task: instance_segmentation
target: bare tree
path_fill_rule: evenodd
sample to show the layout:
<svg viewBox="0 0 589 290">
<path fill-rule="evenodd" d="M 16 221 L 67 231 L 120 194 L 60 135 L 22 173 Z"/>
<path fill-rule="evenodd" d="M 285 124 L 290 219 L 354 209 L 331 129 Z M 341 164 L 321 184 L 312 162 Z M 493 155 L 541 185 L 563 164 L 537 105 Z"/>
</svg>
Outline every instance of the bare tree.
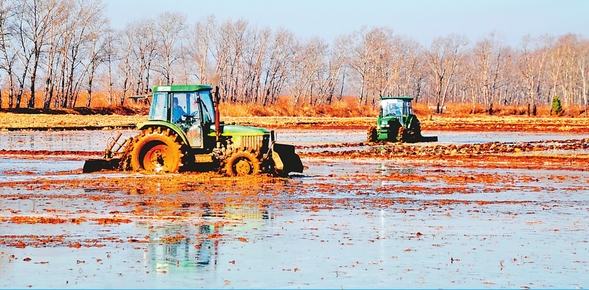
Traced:
<svg viewBox="0 0 589 290">
<path fill-rule="evenodd" d="M 116 36 L 116 32 L 114 30 L 108 29 L 103 36 L 104 42 L 103 48 L 104 50 L 104 61 L 106 65 L 106 72 L 105 83 L 104 87 L 107 87 L 108 101 L 111 105 L 116 103 L 115 98 L 115 78 L 114 74 L 115 70 L 115 64 L 119 59 L 119 50 L 121 45 L 119 40 Z"/>
<path fill-rule="evenodd" d="M 346 55 L 346 47 L 349 45 L 348 38 L 343 37 L 339 37 L 335 40 L 330 52 L 327 67 L 327 71 L 320 83 L 319 94 L 320 101 L 324 100 L 326 104 L 331 104 L 339 84 L 344 87 Z"/>
<path fill-rule="evenodd" d="M 30 89 L 30 97 L 27 106 L 33 108 L 35 103 L 35 96 L 37 73 L 39 68 L 43 47 L 47 45 L 47 38 L 49 29 L 53 24 L 53 16 L 62 8 L 60 0 L 49 0 L 45 1 L 37 0 L 24 0 L 17 3 L 15 12 L 17 21 L 15 28 L 15 37 L 9 42 L 12 47 L 19 52 L 17 56 L 22 69 L 20 78 L 17 78 L 20 84 L 16 97 L 15 107 L 20 107 L 27 79 Z"/>
<path fill-rule="evenodd" d="M 289 87 L 291 94 L 293 95 L 295 104 L 298 105 L 308 103 L 312 103 L 311 100 L 313 93 L 313 88 L 318 90 L 317 79 L 317 74 L 321 72 L 324 68 L 324 60 L 327 54 L 327 46 L 324 42 L 317 38 L 313 38 L 308 43 L 302 44 L 298 44 L 293 47 L 292 53 L 293 61 L 291 62 L 292 66 L 290 70 L 292 75 Z"/>
<path fill-rule="evenodd" d="M 474 113 L 476 103 L 479 103 L 478 96 L 482 98 L 482 103 L 488 107 L 488 111 L 492 113 L 492 105 L 499 100 L 500 86 L 502 85 L 503 73 L 506 64 L 505 60 L 507 56 L 504 52 L 503 45 L 500 39 L 492 32 L 488 37 L 478 42 L 473 49 L 473 69 L 470 73 L 473 77 L 472 82 L 474 85 L 472 95 L 472 112 Z"/>
<path fill-rule="evenodd" d="M 576 105 L 581 105 L 583 100 L 576 97 L 584 95 L 579 84 L 582 83 L 582 79 L 581 70 L 578 69 L 577 64 L 581 62 L 589 56 L 582 53 L 582 41 L 575 35 L 569 34 L 560 37 L 551 49 L 549 60 L 549 75 L 552 85 L 553 94 L 560 96 L 563 101 L 564 106 L 569 108 L 567 111 L 568 116 L 573 113 L 571 108 Z"/>
<path fill-rule="evenodd" d="M 65 56 L 62 46 L 63 42 L 63 36 L 67 28 L 66 24 L 68 20 L 69 15 L 66 9 L 62 9 L 60 14 L 55 17 L 54 22 L 49 31 L 48 42 L 48 48 L 46 54 L 46 59 L 44 63 L 44 69 L 45 73 L 44 80 L 43 105 L 43 109 L 49 109 L 52 102 L 58 103 L 58 100 L 54 99 L 55 95 L 55 89 L 59 82 L 59 75 L 57 75 L 61 61 Z"/>
<path fill-rule="evenodd" d="M 183 39 L 181 34 L 186 27 L 186 15 L 179 13 L 166 12 L 159 15 L 155 24 L 155 40 L 158 44 L 157 55 L 155 65 L 155 70 L 161 74 L 164 83 L 169 84 L 173 84 L 174 66 L 182 57 L 181 44 Z"/>
<path fill-rule="evenodd" d="M 243 80 L 242 75 L 244 71 L 244 57 L 246 42 L 247 38 L 252 35 L 252 31 L 249 29 L 248 22 L 244 20 L 239 20 L 234 22 L 228 21 L 223 22 L 219 27 L 213 38 L 212 55 L 216 61 L 215 75 L 219 78 L 219 86 L 223 93 L 225 100 L 233 102 L 239 101 L 243 101 Z"/>
<path fill-rule="evenodd" d="M 369 97 L 374 103 L 374 95 L 372 95 L 371 88 L 374 87 L 374 73 L 377 69 L 375 63 L 377 59 L 381 59 L 385 51 L 381 49 L 384 41 L 384 32 L 380 29 L 374 29 L 370 31 L 364 26 L 360 31 L 352 34 L 351 37 L 354 43 L 350 48 L 348 60 L 348 65 L 354 72 L 354 80 L 358 83 L 359 97 L 359 102 L 367 105 Z"/>
<path fill-rule="evenodd" d="M 128 67 L 132 70 L 129 73 L 133 75 L 133 83 L 128 85 L 137 95 L 148 91 L 151 85 L 151 78 L 152 66 L 157 56 L 157 39 L 155 33 L 155 20 L 151 19 L 147 19 L 134 22 L 126 26 L 124 33 L 123 45 L 127 48 L 122 52 L 126 55 L 122 65 Z"/>
<path fill-rule="evenodd" d="M 244 92 L 245 94 L 244 99 L 248 102 L 258 103 L 262 98 L 262 85 L 261 81 L 263 73 L 263 62 L 268 52 L 268 47 L 271 40 L 271 33 L 270 29 L 263 29 L 254 33 L 253 38 L 249 44 L 246 52 L 244 56 L 245 65 L 244 76 L 245 84 Z"/>
<path fill-rule="evenodd" d="M 72 107 L 76 105 L 84 78 L 88 78 L 88 86 L 89 99 L 91 99 L 92 87 L 92 82 L 96 68 L 102 60 L 100 53 L 100 42 L 101 26 L 105 21 L 102 17 L 102 13 L 104 6 L 100 0 L 88 1 L 78 0 L 74 7 L 73 14 L 76 15 L 75 20 L 70 28 L 71 33 L 66 33 L 70 36 L 69 50 L 67 54 L 68 63 L 67 64 L 68 68 L 66 86 L 67 87 L 64 107 Z M 83 64 L 86 59 L 88 64 Z"/>
<path fill-rule="evenodd" d="M 129 23 L 118 37 L 120 41 L 120 47 L 118 59 L 118 72 L 123 75 L 119 79 L 119 86 L 121 91 L 119 94 L 119 104 L 123 105 L 130 92 L 136 95 L 147 93 L 152 85 L 151 75 L 154 63 L 158 54 L 157 41 L 155 33 L 155 22 L 152 18 Z"/>
<path fill-rule="evenodd" d="M 232 61 L 232 53 L 230 44 L 231 40 L 231 26 L 234 25 L 230 22 L 225 22 L 217 29 L 213 35 L 213 42 L 211 46 L 211 53 L 216 62 L 215 71 L 215 75 L 218 79 L 218 84 L 223 93 L 223 100 L 226 101 L 227 97 L 231 90 L 230 77 L 230 71 L 229 66 Z"/>
<path fill-rule="evenodd" d="M 292 48 L 294 47 L 296 42 L 293 33 L 284 29 L 279 29 L 275 34 L 269 46 L 269 53 L 265 61 L 266 65 L 263 73 L 262 80 L 263 105 L 274 104 L 277 100 L 282 91 L 288 82 L 289 74 L 288 70 L 291 65 L 293 52 Z"/>
<path fill-rule="evenodd" d="M 588 109 L 589 87 L 588 83 L 589 75 L 589 40 L 583 40 L 580 45 L 580 54 L 582 56 L 578 58 L 578 62 L 577 64 L 579 71 L 581 79 L 580 78 L 581 83 L 580 87 L 581 91 L 581 95 L 583 99 L 584 105 L 584 113 L 586 118 L 588 115 Z"/>
<path fill-rule="evenodd" d="M 204 84 L 209 82 L 209 76 L 211 68 L 209 66 L 210 52 L 213 33 L 216 28 L 215 19 L 211 14 L 204 22 L 196 22 L 192 29 L 188 34 L 188 39 L 189 43 L 187 46 L 187 53 L 190 57 L 190 59 L 185 59 L 185 62 L 193 62 L 196 68 L 194 73 L 199 83 Z"/>
<path fill-rule="evenodd" d="M 404 95 L 409 95 L 414 97 L 415 102 L 418 102 L 420 98 L 423 85 L 424 75 L 424 61 L 422 57 L 423 50 L 420 44 L 415 40 L 408 38 L 398 37 L 397 40 L 400 44 L 399 49 L 400 49 L 397 60 L 402 62 L 399 68 L 398 78 L 395 84 L 395 91 L 391 94 Z"/>
<path fill-rule="evenodd" d="M 430 67 L 431 77 L 435 91 L 433 93 L 437 102 L 436 113 L 441 114 L 445 105 L 446 100 L 454 84 L 453 82 L 457 71 L 463 60 L 464 53 L 462 49 L 467 45 L 466 37 L 454 35 L 450 35 L 444 38 L 438 38 L 434 40 L 429 51 L 426 52 L 426 56 L 428 65 Z"/>
<path fill-rule="evenodd" d="M 1 51 L 0 60 L 0 69 L 5 71 L 8 82 L 8 89 L 9 93 L 8 98 L 8 107 L 12 109 L 15 95 L 14 87 L 15 89 L 15 82 L 14 75 L 17 68 L 15 67 L 19 52 L 10 44 L 10 38 L 14 36 L 15 28 L 13 27 L 15 19 L 14 11 L 16 10 L 15 3 L 10 1 L 0 1 L 0 53 Z M 0 109 L 3 102 L 0 94 Z"/>
<path fill-rule="evenodd" d="M 527 35 L 523 40 L 523 44 L 517 63 L 521 75 L 526 89 L 526 93 L 528 100 L 528 107 L 536 107 L 540 100 L 541 87 L 543 80 L 542 76 L 546 65 L 547 54 L 547 49 L 542 47 L 541 39 L 533 39 Z"/>
<path fill-rule="evenodd" d="M 118 37 L 121 41 L 118 59 L 118 70 L 121 75 L 119 79 L 120 94 L 117 102 L 119 105 L 123 105 L 128 94 L 133 91 L 134 84 L 140 83 L 138 73 L 139 69 L 137 64 L 139 61 L 135 58 L 133 52 L 134 47 L 133 38 L 134 40 L 133 32 L 134 34 L 133 26 L 128 25 L 124 31 L 120 33 Z"/>
<path fill-rule="evenodd" d="M 85 91 L 88 97 L 83 105 L 90 106 L 96 90 L 108 88 L 111 103 L 123 104 L 130 93 L 143 94 L 155 83 L 188 82 L 192 80 L 219 85 L 225 101 L 270 104 L 275 103 L 281 94 L 293 95 L 296 104 L 330 104 L 335 96 L 343 96 L 344 92 L 357 95 L 361 104 L 375 103 L 377 97 L 385 95 L 413 95 L 415 100 L 438 104 L 437 112 L 441 114 L 447 102 L 470 103 L 474 109 L 478 103 L 490 107 L 494 104 L 549 104 L 551 96 L 558 94 L 566 106 L 589 105 L 587 40 L 577 35 L 567 35 L 557 38 L 543 36 L 537 39 L 525 38 L 521 47 L 506 47 L 495 34 L 489 34 L 468 49 L 466 37 L 451 35 L 434 40 L 429 48 L 424 48 L 411 38 L 397 35 L 388 27 L 366 28 L 338 38 L 331 46 L 318 38 L 301 41 L 291 32 L 282 28 L 273 31 L 268 28 L 257 29 L 244 20 L 227 20 L 217 25 L 213 14 L 189 26 L 183 14 L 166 12 L 155 17 L 131 23 L 122 31 L 109 30 L 101 0 L 0 0 L 0 75 L 8 93 L 8 107 L 35 106 L 38 90 L 43 89 L 43 108 L 77 106 L 78 97 Z M 6 104 L 6 99 L 0 93 L 0 105 Z"/>
<path fill-rule="evenodd" d="M 88 55 L 84 64 L 84 69 L 86 72 L 87 85 L 86 90 L 87 94 L 86 107 L 90 107 L 92 100 L 92 96 L 94 85 L 94 80 L 99 66 L 108 61 L 110 50 L 110 46 L 109 42 L 111 41 L 110 37 L 113 33 L 99 26 L 93 28 L 87 37 L 87 50 Z"/>
</svg>

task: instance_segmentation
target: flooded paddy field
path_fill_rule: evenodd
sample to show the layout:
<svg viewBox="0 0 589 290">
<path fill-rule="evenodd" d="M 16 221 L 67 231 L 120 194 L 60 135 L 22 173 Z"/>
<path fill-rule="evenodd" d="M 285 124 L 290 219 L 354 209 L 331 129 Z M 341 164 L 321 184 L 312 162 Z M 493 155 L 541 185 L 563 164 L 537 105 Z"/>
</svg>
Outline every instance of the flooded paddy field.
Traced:
<svg viewBox="0 0 589 290">
<path fill-rule="evenodd" d="M 243 178 L 225 177 L 212 172 L 162 175 L 116 172 L 81 174 L 83 160 L 100 153 L 114 131 L 36 132 L 0 132 L 0 226 L 0 287 L 9 288 L 518 288 L 589 288 L 589 159 L 586 146 L 587 134 L 427 132 L 439 136 L 440 142 L 428 144 L 365 144 L 365 130 L 322 131 L 281 129 L 276 131 L 280 142 L 296 145 L 308 171 L 282 178 L 261 175 Z M 136 132 L 128 130 L 122 136 L 132 136 Z"/>
</svg>

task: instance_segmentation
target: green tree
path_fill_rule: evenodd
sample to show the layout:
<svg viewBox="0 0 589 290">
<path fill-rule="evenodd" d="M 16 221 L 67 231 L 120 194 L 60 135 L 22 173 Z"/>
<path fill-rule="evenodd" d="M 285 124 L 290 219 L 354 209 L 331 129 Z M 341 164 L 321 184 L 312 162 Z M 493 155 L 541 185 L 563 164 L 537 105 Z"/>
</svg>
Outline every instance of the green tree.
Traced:
<svg viewBox="0 0 589 290">
<path fill-rule="evenodd" d="M 561 115 L 562 113 L 562 107 L 560 99 L 557 95 L 555 95 L 552 100 L 552 104 L 550 114 Z"/>
</svg>

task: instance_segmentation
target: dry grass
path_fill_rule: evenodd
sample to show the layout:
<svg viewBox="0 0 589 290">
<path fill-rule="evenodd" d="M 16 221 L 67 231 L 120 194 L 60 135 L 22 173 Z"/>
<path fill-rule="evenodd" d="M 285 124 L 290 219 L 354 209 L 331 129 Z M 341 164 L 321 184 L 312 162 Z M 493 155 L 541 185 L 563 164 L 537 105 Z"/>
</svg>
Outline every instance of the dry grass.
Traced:
<svg viewBox="0 0 589 290">
<path fill-rule="evenodd" d="M 88 127 L 109 127 L 128 126 L 147 121 L 147 116 L 137 115 L 133 116 L 113 115 L 89 115 L 67 114 L 63 115 L 47 114 L 26 114 L 0 113 L 0 130 L 5 129 L 30 129 L 37 128 L 44 129 L 55 128 Z"/>
<path fill-rule="evenodd" d="M 371 105 L 359 105 L 357 99 L 349 97 L 342 100 L 338 100 L 329 105 L 324 104 L 316 105 L 295 105 L 291 102 L 281 99 L 277 104 L 269 106 L 264 106 L 257 104 L 248 104 L 224 103 L 220 105 L 221 115 L 228 117 L 246 117 L 250 116 L 265 117 L 336 117 L 341 118 L 372 117 L 378 115 L 378 108 Z M 535 116 L 531 108 L 528 112 L 528 106 L 516 106 L 512 105 L 504 106 L 494 106 L 491 115 L 488 108 L 482 105 L 475 105 L 474 110 L 472 104 L 447 104 L 443 110 L 442 114 L 436 114 L 436 109 L 434 105 L 422 103 L 415 103 L 413 106 L 415 114 L 422 118 L 427 119 L 431 117 L 466 118 L 473 118 L 489 116 L 509 116 L 550 117 L 550 106 L 537 106 Z M 562 116 L 569 117 L 586 117 L 583 108 L 569 107 L 563 112 Z"/>
<path fill-rule="evenodd" d="M 301 105 L 296 105 L 291 97 L 283 96 L 278 99 L 276 104 L 265 106 L 259 104 L 227 103 L 219 104 L 222 117 L 315 117 L 349 118 L 372 117 L 378 115 L 378 108 L 372 105 L 360 105 L 357 97 L 345 97 L 340 100 L 334 100 L 331 104 Z M 95 92 L 93 96 L 90 109 L 84 107 L 88 96 L 81 92 L 74 109 L 43 110 L 39 109 L 30 110 L 26 109 L 17 110 L 16 112 L 27 113 L 71 114 L 107 114 L 130 115 L 146 115 L 148 111 L 148 104 L 136 103 L 128 99 L 125 102 L 124 107 L 111 105 L 108 96 L 101 92 Z M 442 114 L 436 114 L 435 104 L 414 103 L 414 112 L 422 119 L 429 119 L 437 117 L 456 117 L 461 118 L 466 117 L 471 118 L 490 116 L 488 107 L 482 105 L 462 104 L 446 103 Z M 531 116 L 527 106 L 493 106 L 493 116 Z M 587 117 L 583 108 L 571 107 L 565 107 L 562 115 L 568 117 Z M 536 107 L 536 117 L 542 117 L 550 116 L 550 105 Z M 2 92 L 2 104 L 0 104 L 0 111 L 15 112 L 8 109 L 7 92 Z M 42 94 L 38 94 L 36 100 L 36 108 L 42 108 Z M 25 96 L 21 102 L 21 106 L 25 105 L 30 97 Z"/>
<path fill-rule="evenodd" d="M 589 118 L 549 117 L 508 116 L 484 115 L 460 117 L 434 115 L 430 118 L 418 115 L 426 136 L 428 131 L 449 131 L 492 132 L 496 131 L 507 132 L 552 132 L 589 133 Z M 33 130 L 38 129 L 43 130 L 98 129 L 102 127 L 112 128 L 132 126 L 146 121 L 147 117 L 143 115 L 124 116 L 120 115 L 81 115 L 69 114 L 63 115 L 41 114 L 26 114 L 0 113 L 0 131 L 9 130 Z M 228 124 L 234 123 L 271 129 L 279 128 L 320 130 L 325 129 L 335 130 L 350 129 L 366 129 L 376 123 L 376 116 L 363 117 L 293 116 L 289 117 L 281 116 L 222 116 L 221 120 Z"/>
<path fill-rule="evenodd" d="M 220 104 L 220 110 L 223 116 L 233 117 L 256 116 L 262 117 L 273 116 L 280 116 L 293 117 L 297 116 L 304 117 L 363 117 L 372 116 L 378 113 L 377 109 L 372 106 L 367 106 L 359 105 L 357 99 L 348 97 L 341 100 L 335 100 L 330 104 L 306 105 L 296 105 L 289 97 L 280 97 L 276 104 L 269 106 L 264 106 L 260 104 L 224 103 Z"/>
</svg>

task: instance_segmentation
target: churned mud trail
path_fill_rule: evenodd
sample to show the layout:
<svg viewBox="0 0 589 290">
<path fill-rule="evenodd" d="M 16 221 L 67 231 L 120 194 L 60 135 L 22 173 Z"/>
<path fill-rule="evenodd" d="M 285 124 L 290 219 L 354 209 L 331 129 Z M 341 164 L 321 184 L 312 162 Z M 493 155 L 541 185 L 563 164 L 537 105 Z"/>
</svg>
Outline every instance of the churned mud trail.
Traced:
<svg viewBox="0 0 589 290">
<path fill-rule="evenodd" d="M 367 144 L 362 130 L 317 134 L 310 130 L 295 134 L 281 133 L 282 140 L 293 141 L 308 170 L 282 178 L 263 175 L 238 178 L 222 176 L 213 172 L 191 172 L 180 174 L 153 174 L 115 172 L 81 173 L 82 162 L 88 156 L 101 154 L 100 143 L 87 135 L 63 136 L 48 132 L 42 139 L 25 134 L 6 138 L 17 142 L 5 143 L 0 155 L 0 269 L 2 287 L 79 288 L 174 287 L 233 288 L 322 287 L 363 288 L 499 288 L 575 288 L 586 287 L 589 268 L 586 231 L 589 224 L 589 174 L 587 170 L 587 139 L 558 136 L 539 140 L 537 136 L 515 135 L 520 141 L 413 144 Z"/>
</svg>

